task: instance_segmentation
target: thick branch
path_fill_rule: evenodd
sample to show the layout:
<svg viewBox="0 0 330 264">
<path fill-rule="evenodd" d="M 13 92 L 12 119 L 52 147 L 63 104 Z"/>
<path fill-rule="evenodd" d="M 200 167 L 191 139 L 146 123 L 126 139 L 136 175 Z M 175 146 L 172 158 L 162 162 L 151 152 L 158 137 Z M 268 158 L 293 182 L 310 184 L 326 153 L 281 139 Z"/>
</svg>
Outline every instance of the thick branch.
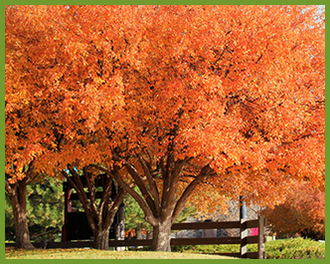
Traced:
<svg viewBox="0 0 330 264">
<path fill-rule="evenodd" d="M 92 212 L 92 209 L 89 204 L 88 198 L 84 190 L 84 188 L 81 182 L 79 175 L 75 172 L 73 168 L 69 167 L 70 174 L 72 175 L 73 179 L 64 171 L 62 171 L 62 173 L 67 179 L 71 186 L 76 190 L 78 197 L 82 204 L 86 212 Z M 94 210 L 93 213 L 95 213 Z"/>
<path fill-rule="evenodd" d="M 148 191 L 144 181 L 142 180 L 140 175 L 133 165 L 127 162 L 125 162 L 125 167 L 135 181 L 148 205 L 152 212 L 156 212 L 155 204 Z"/>
<path fill-rule="evenodd" d="M 23 184 L 27 185 L 37 177 L 37 174 L 33 174 L 34 170 L 34 163 L 35 159 L 33 159 L 28 165 L 26 171 L 24 171 L 22 172 L 26 175 L 25 176 L 22 180 L 17 181 L 13 184 L 10 184 L 8 180 L 9 176 L 10 178 L 9 174 L 5 174 L 5 190 L 9 196 L 11 196 L 16 195 L 16 191 L 19 184 Z"/>
<path fill-rule="evenodd" d="M 176 222 L 175 221 L 180 215 L 189 197 L 199 184 L 204 182 L 205 179 L 216 175 L 216 173 L 209 165 L 205 165 L 195 179 L 189 184 L 178 201 L 175 207 L 174 212 L 172 216 L 172 223 Z"/>
<path fill-rule="evenodd" d="M 83 171 L 89 193 L 90 198 L 89 196 L 91 206 L 94 208 L 94 211 L 97 211 L 96 204 L 95 190 L 95 186 L 92 186 L 91 179 L 90 181 L 90 176 L 88 172 L 86 166 L 84 169 L 83 167 Z"/>
<path fill-rule="evenodd" d="M 163 186 L 163 191 L 161 201 L 161 207 L 163 208 L 167 206 L 169 193 L 170 189 L 171 179 L 171 163 L 175 162 L 174 161 L 174 157 L 173 154 L 168 154 L 167 157 L 166 162 L 166 166 L 164 163 L 164 159 L 162 160 L 163 162 L 162 166 L 163 166 L 162 172 Z"/>
<path fill-rule="evenodd" d="M 35 159 L 34 159 L 28 164 L 27 169 L 27 171 L 25 173 L 26 177 L 21 181 L 25 181 L 27 185 L 28 184 L 35 179 L 38 175 L 36 174 L 33 175 L 34 169 L 34 163 Z"/>
<path fill-rule="evenodd" d="M 123 189 L 119 187 L 119 190 L 115 197 L 114 201 L 112 201 L 112 205 L 108 207 L 108 209 L 106 215 L 106 220 L 104 221 L 104 225 L 109 225 L 110 220 L 113 219 L 118 210 L 119 207 L 122 203 L 125 196 L 127 192 Z"/>
<path fill-rule="evenodd" d="M 164 187 L 162 201 L 162 207 L 165 208 L 170 205 L 174 205 L 175 202 L 176 186 L 178 183 L 181 174 L 184 167 L 190 159 L 188 158 L 187 158 L 183 160 L 179 160 L 175 162 L 173 170 L 168 173 L 170 173 L 167 180 L 165 181 L 164 182 Z"/>
<path fill-rule="evenodd" d="M 155 182 L 150 172 L 150 170 L 148 166 L 142 156 L 143 155 L 138 155 L 140 163 L 142 166 L 146 176 L 149 183 L 150 188 L 150 192 L 154 199 L 155 208 L 156 210 L 156 214 L 158 214 L 160 210 L 160 199 L 159 194 L 156 183 Z"/>
<path fill-rule="evenodd" d="M 101 199 L 100 203 L 98 207 L 99 210 L 101 215 L 103 215 L 103 212 L 106 212 L 110 206 L 109 207 L 109 202 L 111 194 L 113 190 L 113 181 L 111 177 L 107 177 L 105 185 L 103 188 L 102 196 Z"/>
<path fill-rule="evenodd" d="M 108 173 L 119 185 L 137 201 L 143 211 L 144 212 L 146 221 L 150 223 L 152 225 L 156 225 L 156 220 L 152 212 L 148 206 L 145 201 L 133 188 L 133 186 L 129 186 L 121 177 L 121 176 L 117 167 L 115 166 L 113 171 L 112 172 L 98 165 L 94 165 L 92 166 L 102 171 Z"/>
<path fill-rule="evenodd" d="M 17 184 L 16 182 L 14 185 L 9 184 L 8 180 L 6 178 L 5 183 L 5 191 L 6 191 L 8 196 L 10 197 L 15 195 L 15 190 L 14 192 L 15 188 L 16 190 Z"/>
</svg>

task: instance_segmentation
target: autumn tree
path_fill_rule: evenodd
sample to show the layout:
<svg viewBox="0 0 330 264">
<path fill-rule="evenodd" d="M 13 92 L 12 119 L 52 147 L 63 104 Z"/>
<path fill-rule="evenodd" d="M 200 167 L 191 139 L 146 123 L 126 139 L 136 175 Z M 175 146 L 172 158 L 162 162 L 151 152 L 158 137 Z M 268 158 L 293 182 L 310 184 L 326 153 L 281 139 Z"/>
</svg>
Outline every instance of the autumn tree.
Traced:
<svg viewBox="0 0 330 264">
<path fill-rule="evenodd" d="M 295 181 L 307 181 L 316 188 L 324 188 L 324 173 L 325 86 L 324 47 L 325 37 L 324 14 L 315 6 L 49 6 L 45 7 L 24 7 L 28 11 L 20 13 L 34 26 L 21 28 L 27 37 L 37 27 L 44 27 L 47 33 L 35 38 L 34 46 L 47 44 L 44 49 L 38 49 L 13 61 L 13 65 L 32 63 L 39 66 L 37 75 L 26 80 L 22 88 L 30 94 L 35 89 L 42 101 L 50 103 L 39 110 L 52 113 L 40 119 L 41 124 L 50 129 L 48 146 L 36 162 L 36 171 L 55 169 L 59 174 L 69 168 L 89 168 L 110 176 L 139 203 L 147 221 L 153 226 L 153 250 L 170 251 L 170 227 L 179 216 L 188 200 L 212 188 L 217 198 L 244 195 L 246 200 L 265 205 L 274 205 L 282 200 Z M 18 75 L 27 68 L 21 66 Z M 137 186 L 142 196 L 133 189 Z M 23 42 L 31 46 L 32 40 Z M 11 39 L 20 38 L 19 33 Z"/>
<path fill-rule="evenodd" d="M 5 28 L 5 57 L 5 150 L 5 190 L 13 209 L 15 228 L 16 248 L 33 248 L 30 240 L 26 216 L 26 205 L 27 185 L 38 176 L 34 171 L 36 158 L 41 154 L 42 150 L 40 143 L 42 142 L 47 129 L 42 124 L 42 111 L 38 113 L 30 110 L 37 105 L 41 105 L 42 101 L 35 101 L 31 103 L 30 94 L 25 87 L 28 83 L 30 88 L 32 78 L 31 69 L 26 65 L 18 63 L 24 58 L 27 63 L 29 57 L 24 51 L 24 47 L 20 46 L 20 41 L 11 36 L 25 34 L 19 28 L 17 23 L 24 21 L 14 21 L 12 14 L 16 8 L 7 6 L 5 12 L 6 19 Z M 18 76 L 17 67 L 21 68 Z M 32 41 L 31 38 L 25 41 Z M 43 43 L 44 47 L 47 44 Z"/>
<path fill-rule="evenodd" d="M 312 188 L 307 183 L 297 184 L 297 185 L 287 197 L 284 202 L 276 206 L 272 209 L 267 209 L 262 212 L 267 218 L 272 227 L 272 232 L 276 233 L 279 236 L 289 237 L 297 234 L 304 235 L 308 235 L 312 238 L 325 239 L 325 193 L 318 189 Z"/>
<path fill-rule="evenodd" d="M 92 140 L 93 134 L 85 132 L 88 122 L 93 125 L 93 117 L 101 107 L 95 104 L 93 108 L 91 102 L 102 96 L 103 107 L 107 107 L 106 96 L 115 93 L 117 89 L 110 89 L 102 91 L 94 91 L 95 86 L 83 89 L 90 81 L 89 71 L 85 68 L 86 74 L 74 72 L 79 67 L 83 70 L 77 49 L 81 44 L 78 38 L 74 41 L 70 38 L 70 34 L 78 37 L 76 31 L 69 31 L 70 25 L 61 24 L 67 17 L 72 18 L 72 13 L 66 7 L 54 8 L 50 11 L 47 6 L 6 6 L 6 78 L 5 109 L 6 127 L 5 131 L 6 141 L 6 192 L 12 204 L 15 223 L 16 248 L 32 248 L 29 237 L 26 215 L 26 199 L 27 185 L 44 173 L 55 175 L 61 179 L 65 177 L 75 189 L 84 208 L 95 239 L 94 248 L 108 248 L 109 229 L 112 223 L 117 208 L 122 201 L 125 192 L 120 187 L 115 196 L 111 196 L 113 188 L 112 180 L 107 176 L 103 185 L 103 194 L 101 199 L 96 199 L 96 191 L 95 180 L 99 174 L 95 174 L 88 166 L 88 162 L 94 162 L 96 157 L 88 153 L 94 146 Z M 85 188 L 75 170 L 82 171 L 87 183 L 88 194 L 85 194 Z M 84 114 L 81 107 L 89 107 L 89 112 Z M 97 52 L 94 44 L 89 44 L 93 51 Z M 88 53 L 82 46 L 81 53 Z M 86 105 L 81 104 L 82 97 L 85 101 Z M 86 154 L 81 155 L 82 149 Z M 53 16 L 57 10 L 57 16 Z M 113 105 L 118 101 L 112 101 Z"/>
<path fill-rule="evenodd" d="M 318 186 L 322 186 L 324 178 L 320 172 L 324 165 L 324 23 L 315 19 L 317 7 L 249 7 L 245 6 L 215 7 L 170 7 L 145 7 L 137 9 L 138 13 L 147 11 L 147 19 L 142 15 L 137 17 L 132 30 L 124 33 L 125 42 L 132 47 L 127 51 L 129 58 L 125 65 L 123 77 L 125 88 L 125 117 L 113 123 L 113 129 L 109 135 L 115 137 L 116 129 L 125 128 L 121 145 L 112 152 L 113 160 L 121 162 L 143 194 L 144 200 L 123 181 L 120 167 L 114 166 L 113 176 L 138 202 L 146 215 L 146 219 L 154 228 L 153 250 L 170 250 L 169 236 L 171 225 L 180 214 L 188 198 L 197 187 L 203 188 L 203 184 L 213 184 L 221 194 L 229 196 L 240 194 L 251 200 L 272 204 L 280 201 L 292 183 L 292 179 L 307 180 Z"/>
</svg>

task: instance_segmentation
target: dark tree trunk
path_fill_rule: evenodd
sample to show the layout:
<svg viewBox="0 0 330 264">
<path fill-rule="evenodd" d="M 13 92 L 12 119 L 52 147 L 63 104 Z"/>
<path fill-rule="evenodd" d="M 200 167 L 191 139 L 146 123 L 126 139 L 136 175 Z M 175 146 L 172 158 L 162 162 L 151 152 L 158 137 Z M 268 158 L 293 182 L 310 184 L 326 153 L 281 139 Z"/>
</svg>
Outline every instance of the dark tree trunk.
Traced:
<svg viewBox="0 0 330 264">
<path fill-rule="evenodd" d="M 27 190 L 27 185 L 25 182 L 16 183 L 16 186 L 7 193 L 10 199 L 13 210 L 14 217 L 15 231 L 15 245 L 16 249 L 34 249 L 34 246 L 31 244 L 26 215 L 26 210 L 27 196 L 26 198 Z"/>
<path fill-rule="evenodd" d="M 109 249 L 109 228 L 108 228 L 104 230 L 97 230 L 94 234 L 94 246 L 93 244 L 94 249 L 107 250 Z"/>
</svg>

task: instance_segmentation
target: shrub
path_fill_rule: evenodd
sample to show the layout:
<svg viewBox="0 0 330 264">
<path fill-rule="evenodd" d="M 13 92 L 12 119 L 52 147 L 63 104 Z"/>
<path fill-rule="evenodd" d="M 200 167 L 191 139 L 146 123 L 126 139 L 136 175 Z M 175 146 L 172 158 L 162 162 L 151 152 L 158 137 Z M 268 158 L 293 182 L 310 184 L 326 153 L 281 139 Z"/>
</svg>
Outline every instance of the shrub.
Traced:
<svg viewBox="0 0 330 264">
<path fill-rule="evenodd" d="M 298 238 L 292 239 L 287 239 L 272 241 L 265 244 L 265 249 L 267 253 L 267 258 L 272 259 L 325 259 L 325 243 L 322 243 L 308 239 Z"/>
</svg>

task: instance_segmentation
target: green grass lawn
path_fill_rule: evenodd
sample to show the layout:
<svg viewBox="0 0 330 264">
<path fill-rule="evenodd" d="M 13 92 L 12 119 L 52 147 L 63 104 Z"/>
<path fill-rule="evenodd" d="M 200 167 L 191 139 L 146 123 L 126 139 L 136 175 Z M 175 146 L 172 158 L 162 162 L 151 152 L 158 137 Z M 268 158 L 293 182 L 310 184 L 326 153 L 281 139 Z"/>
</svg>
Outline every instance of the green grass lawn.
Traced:
<svg viewBox="0 0 330 264">
<path fill-rule="evenodd" d="M 119 251 L 105 250 L 83 249 L 47 249 L 25 250 L 17 250 L 6 248 L 5 251 L 5 258 L 8 259 L 234 259 L 230 257 L 219 256 L 215 255 L 197 254 L 192 253 L 164 252 L 136 251 Z"/>
<path fill-rule="evenodd" d="M 163 252 L 141 251 L 123 251 L 84 249 L 47 249 L 25 250 L 15 250 L 12 248 L 5 248 L 5 258 L 8 259 L 232 259 L 234 258 L 210 254 L 217 254 L 225 252 L 239 252 L 239 245 L 206 245 L 202 246 L 178 246 L 172 247 L 172 253 Z M 294 239 L 286 239 L 267 242 L 265 245 L 265 249 L 267 253 L 267 258 L 272 259 L 325 259 L 325 243 L 321 243 L 319 242 L 301 238 L 296 238 Z M 257 251 L 257 244 L 252 245 L 248 245 L 248 251 L 253 252 Z"/>
</svg>

